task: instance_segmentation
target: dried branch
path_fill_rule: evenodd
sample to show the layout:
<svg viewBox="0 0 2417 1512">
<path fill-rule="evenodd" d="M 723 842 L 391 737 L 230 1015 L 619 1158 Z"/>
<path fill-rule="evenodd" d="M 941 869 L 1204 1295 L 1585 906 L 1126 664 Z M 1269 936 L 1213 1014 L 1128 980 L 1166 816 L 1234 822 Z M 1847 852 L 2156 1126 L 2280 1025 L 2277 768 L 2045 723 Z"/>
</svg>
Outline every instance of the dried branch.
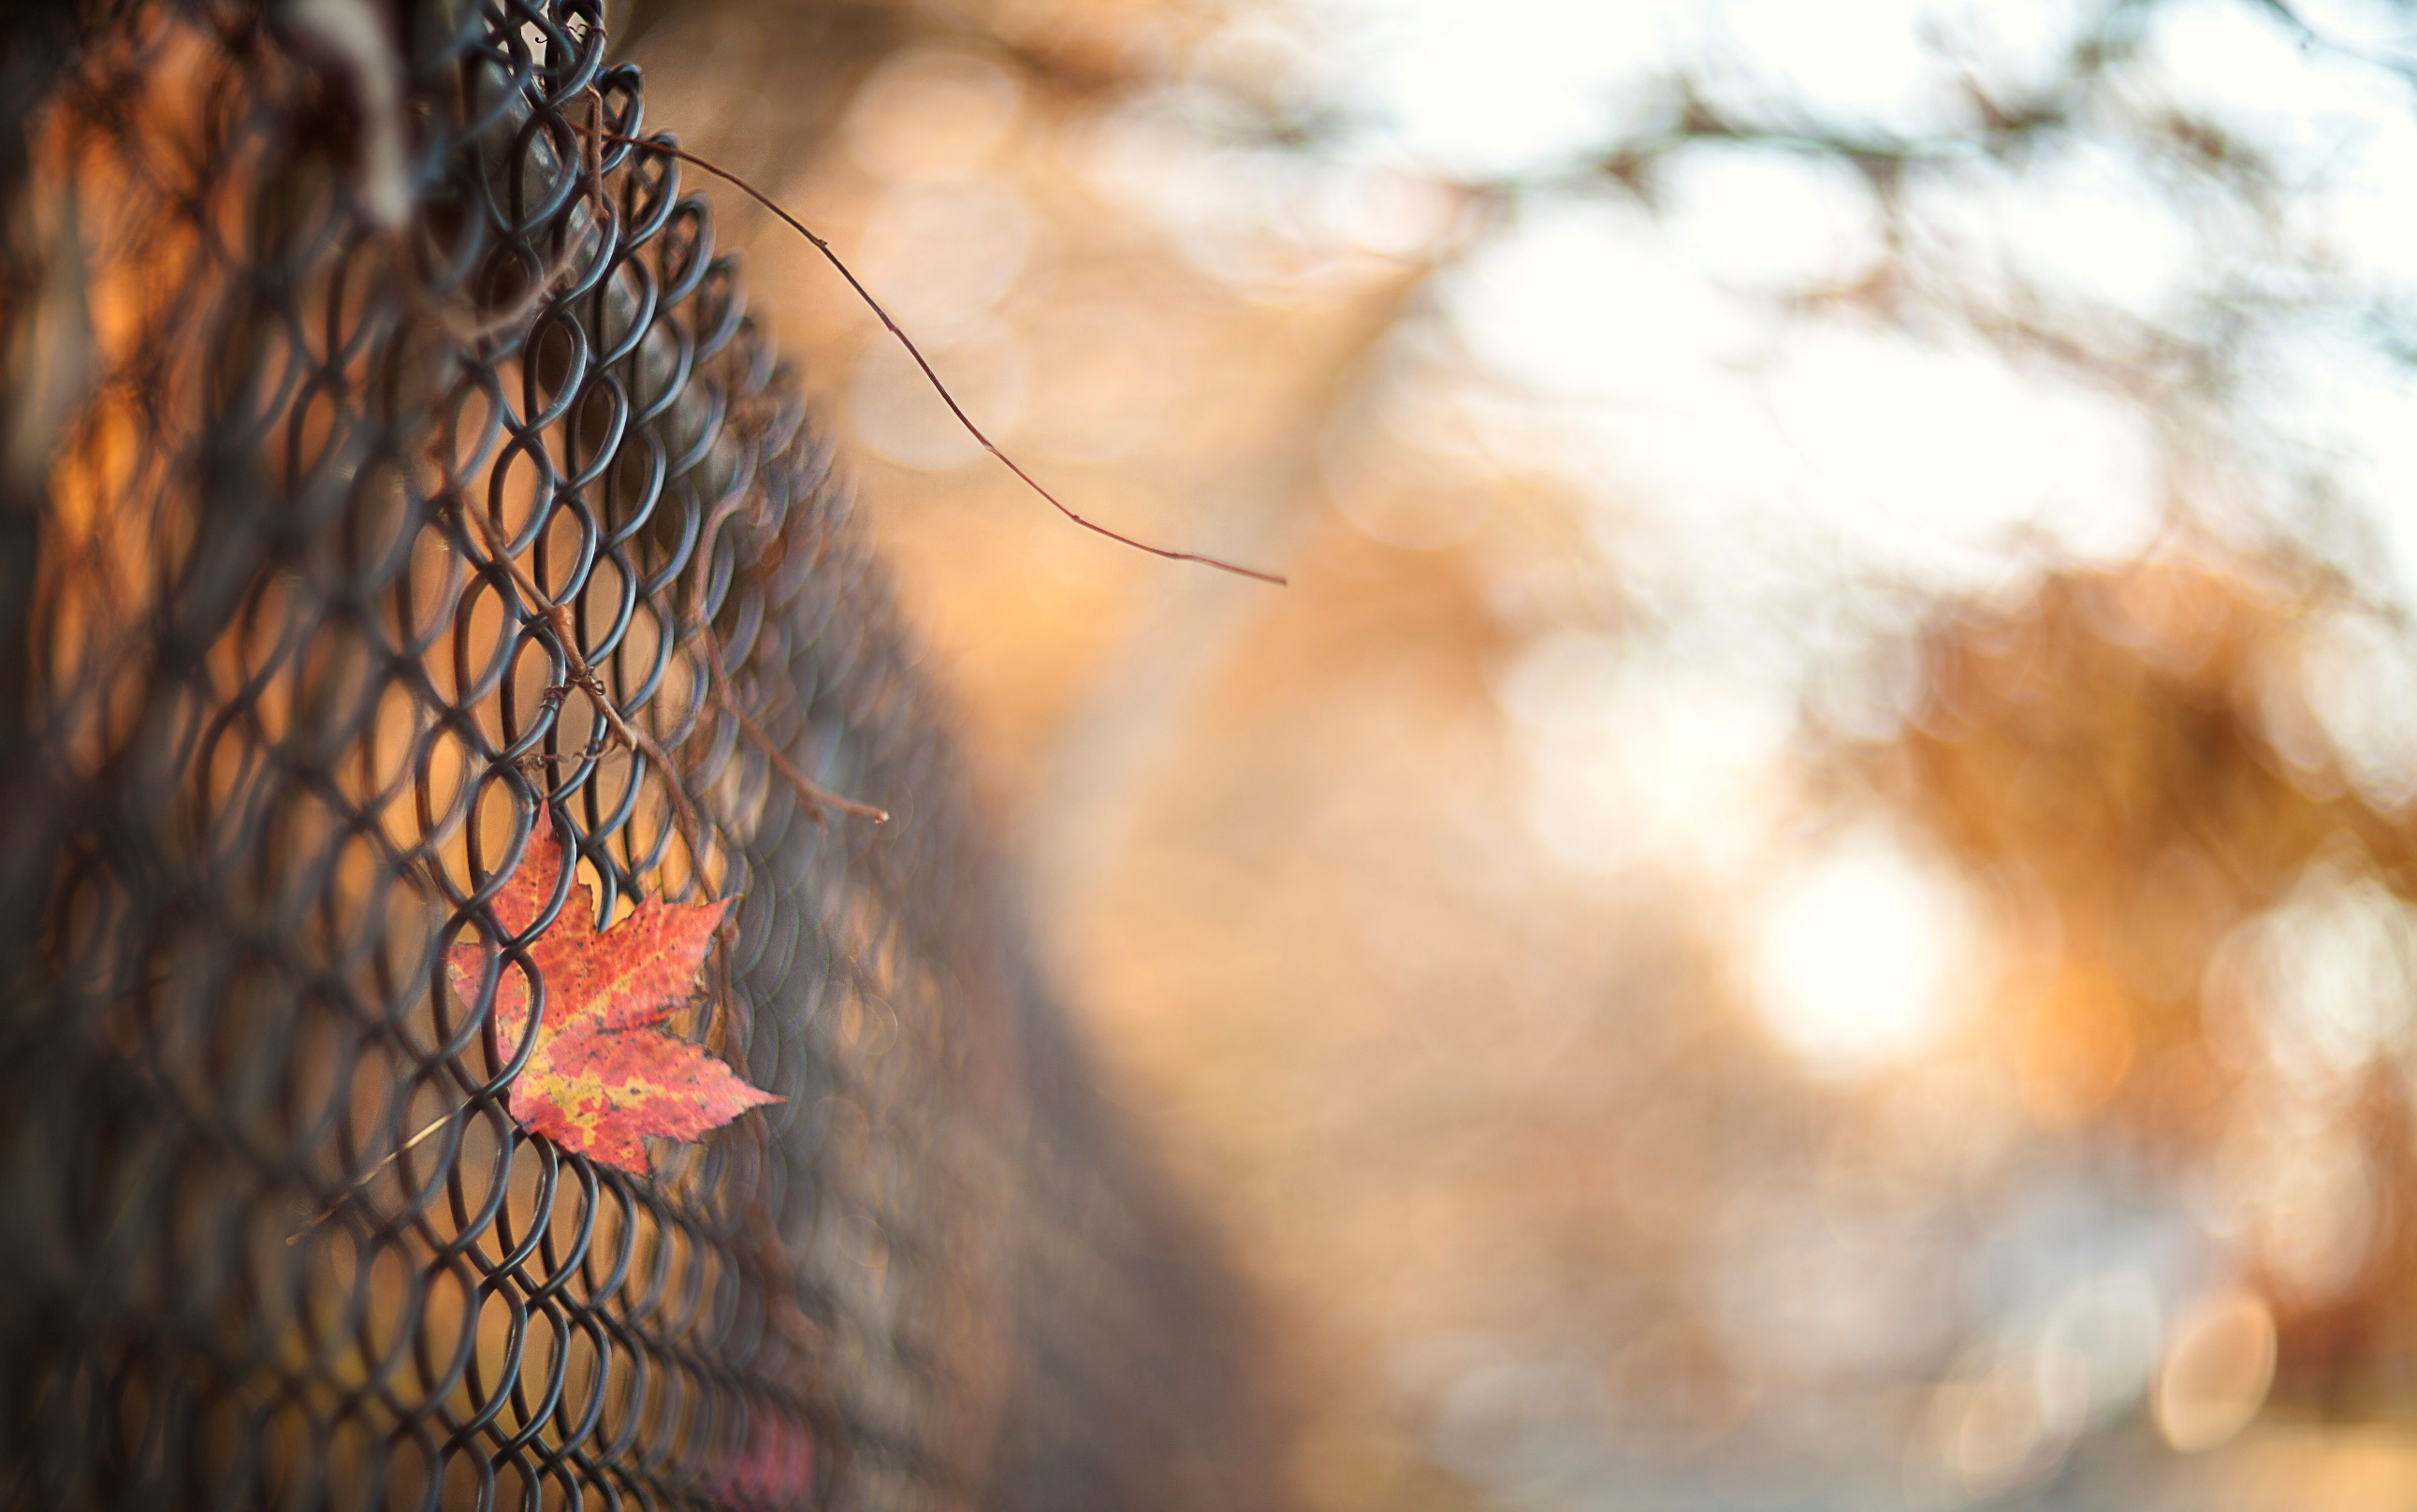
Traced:
<svg viewBox="0 0 2417 1512">
<path fill-rule="evenodd" d="M 761 749 L 772 766 L 793 789 L 811 818 L 823 820 L 828 808 L 871 819 L 876 824 L 887 823 L 891 816 L 887 810 L 844 797 L 813 781 L 799 769 L 730 690 L 730 678 L 717 640 L 707 628 L 704 639 L 712 696 L 717 705 L 734 717 L 740 728 Z"/>
<path fill-rule="evenodd" d="M 809 816 L 820 822 L 831 809 L 873 819 L 877 824 L 889 821 L 889 811 L 841 795 L 808 779 L 730 690 L 731 679 L 719 640 L 705 611 L 706 582 L 720 531 L 732 514 L 753 497 L 741 491 L 722 501 L 708 515 L 699 535 L 690 582 L 689 602 L 682 620 L 687 629 L 703 643 L 709 677 L 709 695 L 715 704 L 734 718 L 742 732 L 761 749 L 775 771 L 790 785 Z"/>
<path fill-rule="evenodd" d="M 693 807 L 682 788 L 678 768 L 655 737 L 626 720 L 603 682 L 578 648 L 569 608 L 552 599 L 513 556 L 498 527 L 476 509 L 457 502 L 459 512 L 475 525 L 492 558 L 504 567 L 518 593 L 548 628 L 564 660 L 568 680 L 585 695 L 612 737 L 654 764 L 663 776 L 663 787 L 699 865 L 705 851 L 704 833 Z"/>
<path fill-rule="evenodd" d="M 1129 547 L 1163 559 L 1195 563 L 1232 574 L 1284 587 L 1289 581 L 1284 576 L 1207 555 L 1154 545 L 1120 533 L 1078 513 L 1032 477 L 975 424 L 914 341 L 844 263 L 828 242 L 783 206 L 742 177 L 693 153 L 662 141 L 608 134 L 609 141 L 683 160 L 737 187 L 809 241 L 904 348 L 966 433 L 1027 487 L 1076 525 Z"/>
</svg>

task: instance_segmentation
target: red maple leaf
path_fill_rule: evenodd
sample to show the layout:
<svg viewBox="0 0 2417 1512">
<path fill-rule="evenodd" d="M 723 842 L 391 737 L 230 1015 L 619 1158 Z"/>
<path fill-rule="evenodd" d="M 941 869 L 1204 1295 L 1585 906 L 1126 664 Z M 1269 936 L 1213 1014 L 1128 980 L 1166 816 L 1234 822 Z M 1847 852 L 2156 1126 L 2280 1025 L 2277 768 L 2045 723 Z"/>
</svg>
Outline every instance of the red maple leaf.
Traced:
<svg viewBox="0 0 2417 1512">
<path fill-rule="evenodd" d="M 732 900 L 691 905 L 642 900 L 609 930 L 597 932 L 589 890 L 573 879 L 561 913 L 526 951 L 544 987 L 544 1005 L 531 1053 L 508 1091 L 509 1111 L 522 1126 L 563 1148 L 637 1174 L 648 1172 L 645 1136 L 692 1140 L 754 1106 L 783 1100 L 743 1081 L 728 1065 L 663 1029 L 663 1021 L 692 997 L 709 946 Z M 548 905 L 561 881 L 561 847 L 551 833 L 540 833 L 490 906 L 499 928 L 515 935 L 524 933 Z M 517 1048 L 527 1029 L 530 998 L 525 972 L 508 962 L 498 975 L 492 1009 L 498 1039 L 508 1051 Z M 494 946 L 477 939 L 452 947 L 448 958 L 450 981 L 464 1001 L 475 1005 Z"/>
</svg>

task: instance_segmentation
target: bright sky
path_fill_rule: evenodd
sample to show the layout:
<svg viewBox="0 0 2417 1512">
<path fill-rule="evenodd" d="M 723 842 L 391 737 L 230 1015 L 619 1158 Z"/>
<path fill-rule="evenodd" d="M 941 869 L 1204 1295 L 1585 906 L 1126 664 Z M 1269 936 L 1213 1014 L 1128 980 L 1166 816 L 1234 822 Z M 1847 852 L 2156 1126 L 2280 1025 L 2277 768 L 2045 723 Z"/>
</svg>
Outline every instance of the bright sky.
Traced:
<svg viewBox="0 0 2417 1512">
<path fill-rule="evenodd" d="M 1481 357 L 1512 382 L 1561 401 L 1573 444 L 1599 462 L 1646 532 L 1672 533 L 1727 563 L 1744 538 L 1833 553 L 1839 567 L 1961 582 L 2001 570 L 2010 534 L 2030 529 L 2087 556 L 2127 552 L 2155 526 L 2168 461 L 2136 408 L 2045 371 L 2018 372 L 1974 344 L 1921 342 L 1879 330 L 1782 329 L 1766 300 L 1789 286 L 1867 268 L 1879 229 L 1868 188 L 1843 167 L 1784 154 L 1701 148 L 1674 161 L 1661 216 L 1603 199 L 1542 201 L 1454 286 L 1452 310 Z M 1315 54 L 1349 61 L 1318 86 L 1355 101 L 1374 123 L 1367 155 L 1478 177 L 1548 174 L 1648 117 L 1657 74 L 1686 67 L 1714 100 L 1768 118 L 1792 101 L 1821 116 L 1911 136 L 1966 125 L 1957 80 L 1968 69 L 2002 94 L 2047 74 L 2090 7 L 2074 1 L 1860 0 L 1815 8 L 1794 0 L 1324 0 L 1337 41 Z M 2121 86 L 2129 98 L 2192 107 L 2273 153 L 2297 202 L 2289 233 L 2333 264 L 2342 295 L 2417 275 L 2417 127 L 2408 89 L 2378 69 L 2303 46 L 2246 0 L 2186 0 L 2165 9 Z M 1991 285 L 2016 280 L 2127 318 L 2185 319 L 2219 280 L 2251 268 L 2275 282 L 2253 228 L 2162 191 L 2135 159 L 2086 145 L 2016 174 L 1978 173 L 1911 204 L 1915 234 Z M 2242 436 L 2242 488 L 2271 511 L 2312 464 L 2333 472 L 2381 527 L 2394 587 L 2417 583 L 2417 524 L 2397 503 L 2417 482 L 2417 391 L 2405 370 L 2361 348 L 2352 310 L 2254 311 L 2261 352 L 2242 407 L 2268 423 Z M 2378 51 L 2396 24 L 2385 7 L 2322 0 L 2303 9 L 2332 36 Z M 2279 306 L 2320 293 L 2296 284 L 2259 291 Z"/>
<path fill-rule="evenodd" d="M 2383 71 L 2301 43 L 2247 0 L 2181 0 L 2164 8 L 2117 86 L 2125 110 L 2191 109 L 2270 154 L 2293 203 L 2282 244 L 2213 195 L 2175 195 L 2140 156 L 2085 140 L 2012 171 L 1979 163 L 1915 189 L 1906 205 L 1913 249 L 1990 301 L 2027 287 L 2106 320 L 2189 330 L 2218 310 L 2248 323 L 2244 383 L 2234 407 L 2181 439 L 2144 405 L 2036 361 L 2019 365 L 1943 320 L 1917 338 L 1866 321 L 1779 319 L 1775 296 L 1814 283 L 1851 281 L 1875 265 L 1882 228 L 1870 186 L 1846 165 L 1779 152 L 1696 146 L 1669 162 L 1653 212 L 1610 193 L 1539 195 L 1445 288 L 1446 312 L 1472 355 L 1518 405 L 1519 445 L 1532 446 L 1539 416 L 1603 501 L 1608 553 L 1646 603 L 1700 606 L 1813 582 L 1985 592 L 2051 548 L 2060 556 L 2114 561 L 2148 543 L 2176 489 L 2235 523 L 2289 517 L 2319 476 L 2351 507 L 2318 544 L 2377 592 L 2404 599 L 2417 579 L 2417 385 L 2367 337 L 2372 308 L 2417 295 L 2417 98 Z M 1887 134 L 1948 133 L 1969 124 L 1959 81 L 1966 71 L 2004 98 L 2053 74 L 2077 26 L 2103 8 L 2075 0 L 1853 0 L 1821 7 L 1788 0 L 1321 0 L 1324 37 L 1291 53 L 1316 97 L 1346 99 L 1369 124 L 1350 160 L 1471 178 L 1546 178 L 1652 116 L 1655 77 L 1684 68 L 1714 104 L 1768 121 L 1788 110 Z M 1503 681 L 1505 708 L 1528 760 L 1537 841 L 1565 865 L 1603 872 L 1653 858 L 1742 879 L 1769 867 L 1783 814 L 1787 739 L 1816 638 L 1764 637 L 1741 650 L 1680 629 L 1686 655 L 1563 635 L 1537 644 Z M 1741 925 L 1772 1036 L 1814 1066 L 1851 1070 L 1917 1050 L 1953 1017 L 1949 984 L 1969 975 L 1976 938 L 1942 876 L 1871 832 L 1814 845 Z M 2407 649 L 2352 625 L 2315 680 L 2329 733 L 2363 786 L 2400 799 L 2417 790 L 2417 724 L 2374 711 L 2407 706 Z M 2401 25 L 2382 5 L 2320 0 L 2301 11 L 2332 38 L 2380 53 Z"/>
</svg>

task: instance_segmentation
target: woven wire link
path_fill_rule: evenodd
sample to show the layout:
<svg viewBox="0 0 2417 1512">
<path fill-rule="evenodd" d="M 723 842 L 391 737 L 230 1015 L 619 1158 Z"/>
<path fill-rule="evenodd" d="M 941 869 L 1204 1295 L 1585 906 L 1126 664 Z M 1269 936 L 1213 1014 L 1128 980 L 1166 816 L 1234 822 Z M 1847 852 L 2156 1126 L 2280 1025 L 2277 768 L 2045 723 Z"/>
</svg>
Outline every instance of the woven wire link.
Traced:
<svg viewBox="0 0 2417 1512">
<path fill-rule="evenodd" d="M 1098 1211 L 1096 1181 L 1029 1178 L 1018 1016 L 1030 1011 L 950 750 L 794 383 L 746 317 L 736 273 L 673 159 L 618 141 L 646 131 L 636 72 L 610 66 L 591 0 L 430 0 L 372 14 L 390 32 L 404 93 L 395 105 L 256 5 L 153 4 L 116 10 L 38 118 L 22 235 L 41 250 L 41 287 L 9 311 L 14 422 L 48 461 L 25 640 L 34 667 L 0 818 L 0 1503 L 48 1507 L 948 1506 L 972 1504 L 1018 1367 L 1015 1315 L 1056 1263 L 1018 1264 L 1021 1202 Z M 741 899 L 697 1005 L 673 1023 L 784 1100 L 687 1145 L 655 1141 L 650 1178 L 599 1168 L 516 1127 L 503 1096 L 526 1051 L 445 985 L 445 950 L 480 939 L 526 962 L 484 906 L 541 829 L 573 846 L 606 919 L 638 897 Z M 363 189 L 382 107 L 410 142 L 411 220 L 381 227 Z M 746 725 L 823 784 L 892 811 L 889 827 L 816 814 Z M 670 766 L 616 738 L 573 676 L 573 651 Z"/>
</svg>

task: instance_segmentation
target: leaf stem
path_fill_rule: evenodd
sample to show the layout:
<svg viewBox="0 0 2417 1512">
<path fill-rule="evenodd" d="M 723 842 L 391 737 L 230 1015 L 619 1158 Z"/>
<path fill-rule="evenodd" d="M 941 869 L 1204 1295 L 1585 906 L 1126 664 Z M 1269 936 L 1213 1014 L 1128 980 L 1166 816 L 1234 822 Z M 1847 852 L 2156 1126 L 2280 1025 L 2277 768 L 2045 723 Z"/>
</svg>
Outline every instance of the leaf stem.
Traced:
<svg viewBox="0 0 2417 1512">
<path fill-rule="evenodd" d="M 448 1124 L 456 1114 L 448 1112 L 435 1118 L 348 1186 L 337 1198 L 300 1229 L 286 1237 L 285 1244 L 292 1247 L 336 1213 L 384 1169 Z"/>
</svg>

